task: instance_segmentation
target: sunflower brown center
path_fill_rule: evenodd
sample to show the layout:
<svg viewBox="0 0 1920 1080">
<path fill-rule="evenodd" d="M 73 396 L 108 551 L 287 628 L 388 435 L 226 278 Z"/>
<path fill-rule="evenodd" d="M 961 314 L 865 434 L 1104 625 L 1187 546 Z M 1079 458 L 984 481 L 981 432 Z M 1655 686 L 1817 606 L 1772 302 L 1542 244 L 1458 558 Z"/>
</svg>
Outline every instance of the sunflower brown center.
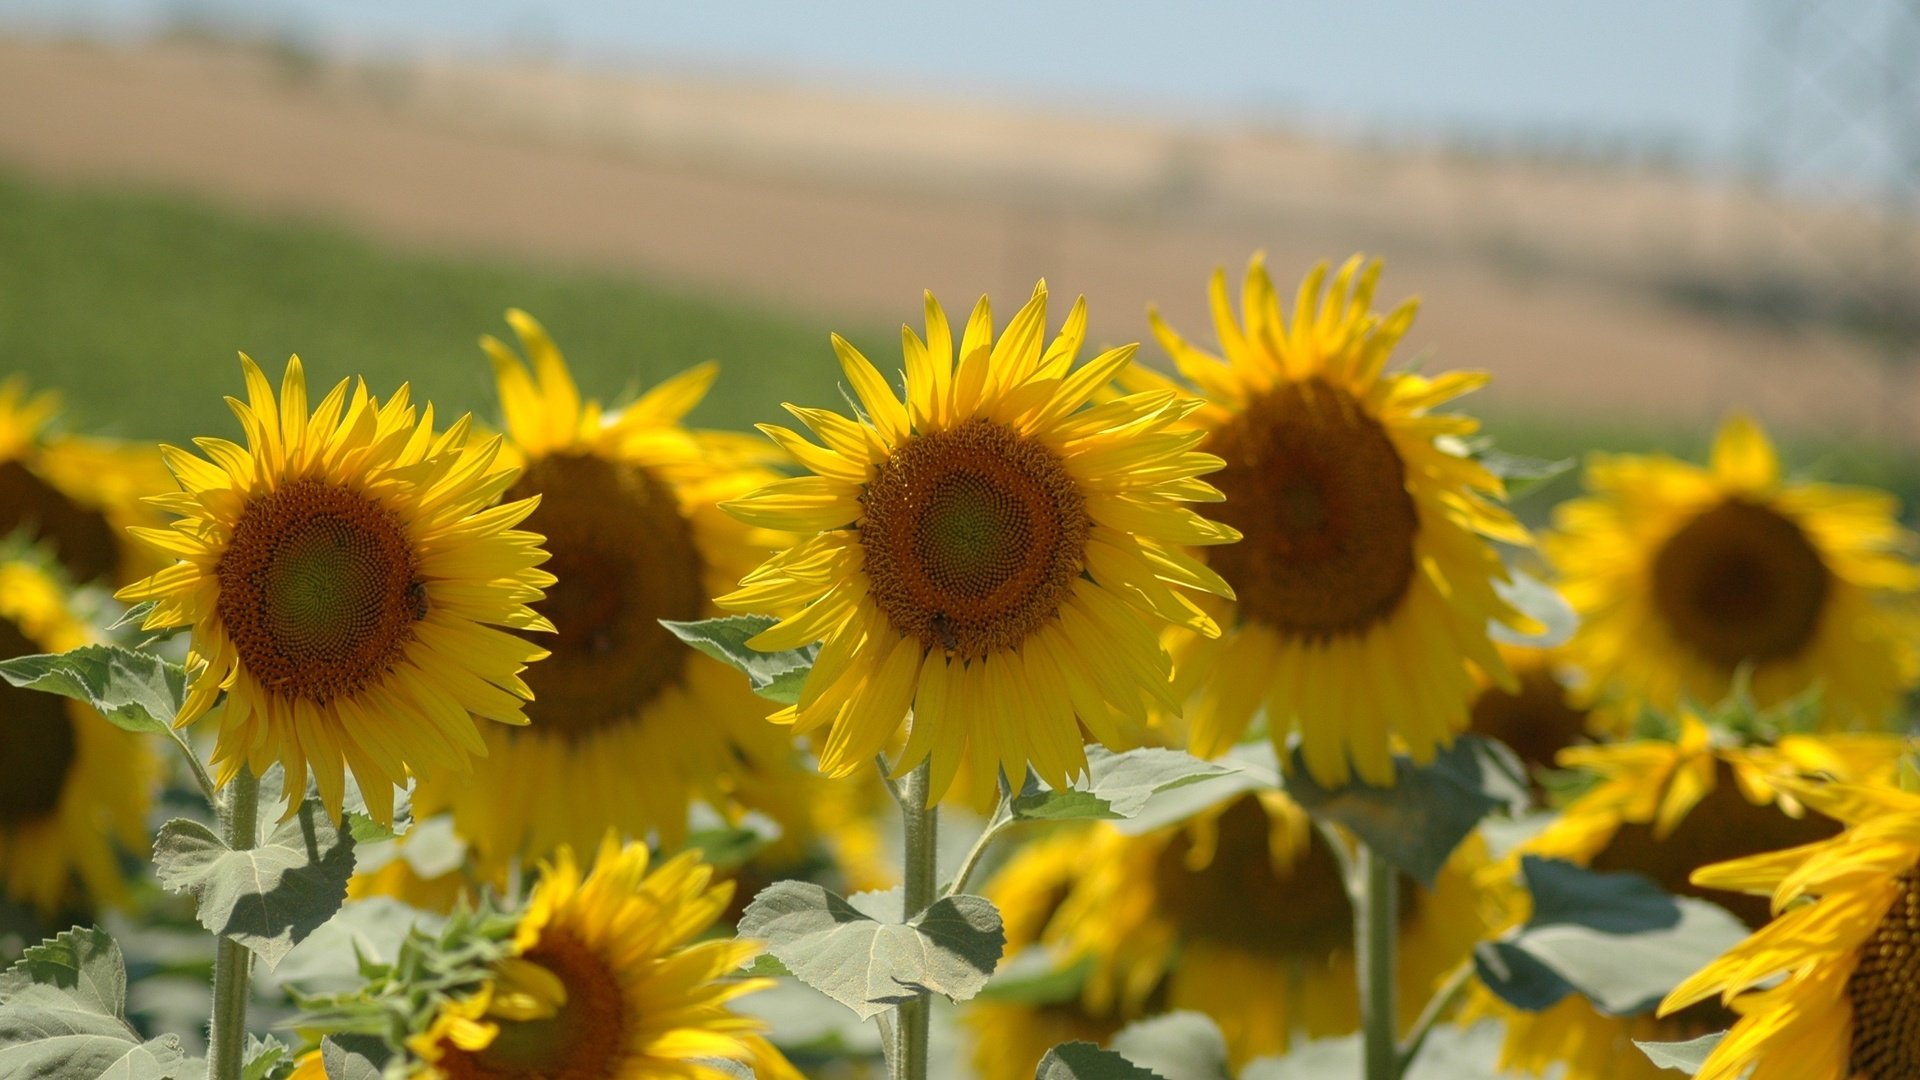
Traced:
<svg viewBox="0 0 1920 1080">
<path fill-rule="evenodd" d="M 0 811 L 0 829 L 29 824 L 54 813 L 78 754 L 76 731 L 60 697 L 47 693 L 15 687 L 0 681 Z M 0 658 L 11 658 L 43 652 L 11 621 L 0 617 Z"/>
<path fill-rule="evenodd" d="M 1671 895 L 1695 897 L 1720 905 L 1754 929 L 1766 924 L 1772 915 L 1767 897 L 1706 888 L 1689 882 L 1691 872 L 1704 865 L 1820 841 L 1839 833 L 1840 825 L 1816 813 L 1793 819 L 1773 805 L 1754 805 L 1740 792 L 1732 768 L 1724 762 L 1716 762 L 1715 784 L 1665 839 L 1655 839 L 1651 825 L 1623 824 L 1591 863 L 1593 869 L 1604 871 L 1635 871 L 1650 877 Z"/>
<path fill-rule="evenodd" d="M 74 580 L 87 583 L 110 573 L 117 566 L 119 550 L 114 529 L 101 513 L 77 503 L 26 467 L 21 461 L 0 462 L 0 537 L 23 530 L 30 536 L 49 545 Z"/>
<path fill-rule="evenodd" d="M 1729 499 L 1686 522 L 1659 550 L 1652 565 L 1653 603 L 1677 639 L 1705 658 L 1728 669 L 1747 661 L 1764 662 L 1798 655 L 1813 639 L 1830 586 L 1830 574 L 1819 553 L 1796 523 L 1769 508 L 1738 499 Z"/>
<path fill-rule="evenodd" d="M 1082 492 L 1060 459 L 1043 445 L 1001 424 L 975 419 L 950 430 L 912 437 L 881 465 L 861 496 L 860 536 L 873 598 L 895 631 L 957 656 L 973 660 L 1017 645 L 1055 616 L 1083 569 L 1090 526 Z"/>
<path fill-rule="evenodd" d="M 247 671 L 271 692 L 320 703 L 356 693 L 383 676 L 399 659 L 429 601 L 414 548 L 391 510 L 358 490 L 308 477 L 252 499 L 242 513 L 216 569 L 219 588 L 217 611 Z"/>
<path fill-rule="evenodd" d="M 522 958 L 549 970 L 566 989 L 566 1002 L 549 1018 L 525 1021 L 499 1021 L 499 1033 L 489 1046 L 475 1054 L 454 1050 L 444 1056 L 438 1067 L 452 1080 L 611 1080 L 626 1074 L 620 1070 L 627 1052 L 630 1004 L 617 974 L 591 946 L 564 930 L 549 928 Z"/>
<path fill-rule="evenodd" d="M 1853 1024 L 1850 1068 L 1859 1080 L 1890 1080 L 1920 1076 L 1920 865 L 1898 875 L 1895 899 L 1870 939 L 1860 948 L 1858 964 L 1848 983 L 1847 994 L 1853 1010 Z"/>
<path fill-rule="evenodd" d="M 1183 831 L 1161 850 L 1154 868 L 1154 884 L 1162 912 L 1174 922 L 1185 939 L 1207 941 L 1267 956 L 1315 962 L 1352 943 L 1353 913 L 1335 856 L 1317 830 L 1309 833 L 1310 845 L 1289 867 L 1276 867 L 1270 845 L 1271 821 L 1258 799 L 1244 796 L 1218 817 L 1216 849 L 1208 866 L 1194 871 L 1186 864 L 1192 841 Z M 1418 895 L 1403 878 L 1400 909 L 1403 922 L 1410 916 Z"/>
<path fill-rule="evenodd" d="M 1349 394 L 1317 377 L 1284 385 L 1252 401 L 1239 417 L 1217 431 L 1204 448 L 1226 460 L 1226 466 L 1208 479 L 1227 496 L 1211 516 L 1242 531 L 1241 542 L 1209 550 L 1212 566 L 1236 589 L 1244 616 L 1290 634 L 1312 638 L 1359 633 L 1394 611 L 1412 583 L 1418 516 L 1406 488 L 1404 464 L 1383 427 Z"/>
<path fill-rule="evenodd" d="M 1470 709 L 1470 728 L 1475 733 L 1494 738 L 1509 746 L 1530 769 L 1553 767 L 1558 752 L 1582 741 L 1586 731 L 1587 713 L 1570 705 L 1566 690 L 1548 664 L 1530 663 L 1513 668 L 1520 687 L 1517 693 L 1509 693 L 1493 685 L 1481 690 Z"/>
<path fill-rule="evenodd" d="M 535 698 L 526 708 L 537 730 L 579 738 L 627 718 L 681 678 L 692 651 L 681 645 L 658 621 L 697 619 L 705 609 L 704 568 L 690 525 L 671 489 L 645 468 L 583 453 L 546 456 L 530 464 L 506 496 L 510 500 L 539 494 L 541 502 L 524 527 L 547 537 L 548 568 L 558 579 L 534 607 L 554 624 L 556 633 L 533 638 L 553 653 L 525 674 Z"/>
</svg>

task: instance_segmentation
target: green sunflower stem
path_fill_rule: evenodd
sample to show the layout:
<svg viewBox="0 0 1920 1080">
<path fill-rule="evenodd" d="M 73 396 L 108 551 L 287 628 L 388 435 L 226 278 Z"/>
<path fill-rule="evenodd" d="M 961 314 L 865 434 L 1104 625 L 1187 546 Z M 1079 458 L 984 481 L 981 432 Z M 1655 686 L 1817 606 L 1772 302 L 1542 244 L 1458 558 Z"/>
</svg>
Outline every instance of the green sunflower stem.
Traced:
<svg viewBox="0 0 1920 1080">
<path fill-rule="evenodd" d="M 907 775 L 901 801 L 904 842 L 904 916 L 910 920 L 931 906 L 937 895 L 937 808 L 929 806 L 930 763 L 924 760 Z M 931 999 L 925 991 L 900 1004 L 896 1034 L 898 1049 L 893 1060 L 896 1080 L 925 1080 L 928 1072 Z"/>
<path fill-rule="evenodd" d="M 208 1080 L 241 1080 L 246 1037 L 251 955 L 239 942 L 227 937 L 216 938 L 212 1012 L 209 1033 Z M 258 779 L 243 766 L 229 785 L 219 806 L 224 841 L 233 851 L 255 848 L 258 835 L 257 825 Z"/>
<path fill-rule="evenodd" d="M 1363 1021 L 1364 1080 L 1399 1080 L 1402 1069 L 1397 1041 L 1396 960 L 1395 950 L 1398 926 L 1398 879 L 1392 864 L 1361 843 L 1355 857 L 1355 870 L 1359 885 L 1354 906 L 1356 955 Z"/>
</svg>

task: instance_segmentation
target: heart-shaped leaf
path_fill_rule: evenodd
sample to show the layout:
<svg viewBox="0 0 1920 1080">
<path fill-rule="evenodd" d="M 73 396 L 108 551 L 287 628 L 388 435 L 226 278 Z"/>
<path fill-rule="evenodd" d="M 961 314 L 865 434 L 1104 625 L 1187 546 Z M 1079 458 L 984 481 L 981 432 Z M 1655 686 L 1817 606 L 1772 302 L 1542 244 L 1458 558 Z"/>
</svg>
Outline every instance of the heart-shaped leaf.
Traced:
<svg viewBox="0 0 1920 1080">
<path fill-rule="evenodd" d="M 177 714 L 185 693 L 185 673 L 182 667 L 153 654 L 116 646 L 95 644 L 58 654 L 31 655 L 0 661 L 0 677 L 15 686 L 47 692 L 85 702 L 117 726 L 133 732 L 163 732 Z"/>
<path fill-rule="evenodd" d="M 704 654 L 744 673 L 755 693 L 783 704 L 795 704 L 818 653 L 818 644 L 793 650 L 762 652 L 747 645 L 747 641 L 775 624 L 778 620 L 763 615 L 733 615 L 698 621 L 661 620 L 661 624 L 681 640 Z"/>
<path fill-rule="evenodd" d="M 1153 796 L 1226 775 L 1230 769 L 1179 751 L 1159 748 L 1144 748 L 1115 753 L 1096 745 L 1087 748 L 1088 770 L 1086 778 L 1064 791 L 1048 790 L 1035 783 L 1012 799 L 1012 815 L 1019 820 L 1119 820 L 1134 817 L 1144 810 Z"/>
</svg>

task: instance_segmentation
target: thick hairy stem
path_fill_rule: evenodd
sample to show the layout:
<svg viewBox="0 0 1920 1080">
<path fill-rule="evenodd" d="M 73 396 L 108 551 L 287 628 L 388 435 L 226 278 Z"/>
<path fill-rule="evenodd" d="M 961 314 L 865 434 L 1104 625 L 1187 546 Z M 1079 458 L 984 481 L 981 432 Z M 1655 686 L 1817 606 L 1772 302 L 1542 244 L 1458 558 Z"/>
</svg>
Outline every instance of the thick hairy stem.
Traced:
<svg viewBox="0 0 1920 1080">
<path fill-rule="evenodd" d="M 251 954 L 233 938 L 216 938 L 212 1011 L 209 1035 L 209 1080 L 240 1080 L 243 1054 L 246 1037 Z M 235 850 L 248 850 L 257 845 L 258 779 L 243 766 L 226 790 L 219 810 L 225 844 Z"/>
<path fill-rule="evenodd" d="M 906 777 L 901 801 L 904 841 L 904 916 L 911 920 L 934 902 L 937 886 L 937 808 L 929 807 L 930 765 L 925 760 Z M 898 1048 L 894 1065 L 899 1080 L 923 1080 L 927 1077 L 931 998 L 924 992 L 899 1005 Z"/>
<path fill-rule="evenodd" d="M 1396 959 L 1395 950 L 1398 926 L 1398 880 L 1393 866 L 1362 843 L 1354 861 L 1359 887 L 1355 900 L 1355 941 L 1363 1020 L 1364 1080 L 1399 1080 L 1402 1068 L 1397 1042 Z"/>
</svg>

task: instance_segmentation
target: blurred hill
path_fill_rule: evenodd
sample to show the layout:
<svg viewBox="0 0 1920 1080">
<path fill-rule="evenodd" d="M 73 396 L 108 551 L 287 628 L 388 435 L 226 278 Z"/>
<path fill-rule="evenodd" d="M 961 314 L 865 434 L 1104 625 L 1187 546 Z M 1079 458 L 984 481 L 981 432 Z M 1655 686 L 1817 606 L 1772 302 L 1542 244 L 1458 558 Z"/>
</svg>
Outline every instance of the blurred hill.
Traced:
<svg viewBox="0 0 1920 1080">
<path fill-rule="evenodd" d="M 1737 405 L 1812 436 L 1911 438 L 1920 382 L 1912 367 L 1887 363 L 1916 304 L 1871 279 L 1885 233 L 1863 208 L 1784 204 L 1642 161 L 1621 163 L 1548 146 L 1362 145 L 1229 121 L 1206 127 L 1048 109 L 895 98 L 815 86 L 707 79 L 672 72 L 587 73 L 536 62 L 330 59 L 295 48 L 174 40 L 132 47 L 11 39 L 0 50 L 0 164 L 39 178 L 178 189 L 261 212 L 316 218 L 421 249 L 633 271 L 843 325 L 884 325 L 915 313 L 923 286 L 959 307 L 988 290 L 1010 308 L 1043 273 L 1057 290 L 1090 295 L 1096 339 L 1141 339 L 1148 302 L 1205 341 L 1205 275 L 1263 248 L 1280 279 L 1359 249 L 1388 258 L 1383 299 L 1419 292 L 1425 306 L 1409 345 L 1437 365 L 1490 368 L 1497 378 L 1481 407 L 1540 416 L 1607 414 L 1649 424 L 1698 425 Z"/>
</svg>

